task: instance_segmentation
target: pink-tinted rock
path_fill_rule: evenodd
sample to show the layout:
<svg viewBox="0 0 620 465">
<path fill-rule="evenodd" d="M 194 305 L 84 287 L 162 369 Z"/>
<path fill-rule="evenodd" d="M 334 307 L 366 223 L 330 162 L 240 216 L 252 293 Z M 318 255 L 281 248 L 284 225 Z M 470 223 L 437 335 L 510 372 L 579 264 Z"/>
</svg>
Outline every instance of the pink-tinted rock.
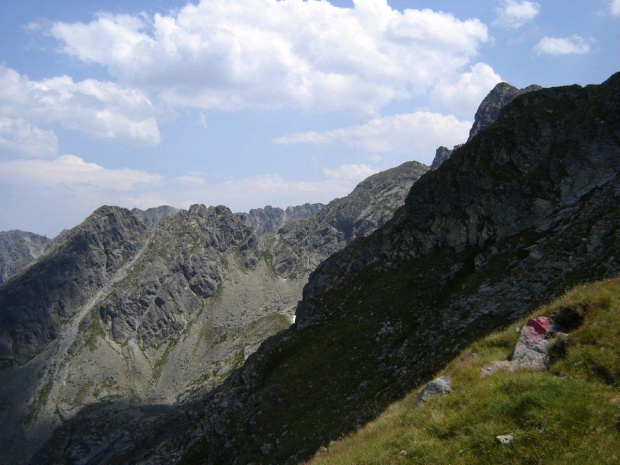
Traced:
<svg viewBox="0 0 620 465">
<path fill-rule="evenodd" d="M 526 324 L 527 326 L 532 327 L 537 334 L 542 334 L 542 335 L 546 334 L 549 330 L 550 324 L 549 320 L 545 317 L 536 317 L 538 318 L 530 319 Z"/>
</svg>

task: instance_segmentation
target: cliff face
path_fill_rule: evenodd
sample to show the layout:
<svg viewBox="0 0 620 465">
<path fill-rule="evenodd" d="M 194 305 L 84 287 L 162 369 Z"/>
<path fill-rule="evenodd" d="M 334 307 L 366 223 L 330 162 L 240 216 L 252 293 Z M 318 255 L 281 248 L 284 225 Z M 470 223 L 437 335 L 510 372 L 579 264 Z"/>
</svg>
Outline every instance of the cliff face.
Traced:
<svg viewBox="0 0 620 465">
<path fill-rule="evenodd" d="M 72 454 L 99 464 L 95 455 L 105 449 L 107 460 L 129 463 L 298 463 L 324 445 L 376 416 L 384 406 L 427 379 L 471 341 L 520 317 L 577 283 L 611 276 L 620 272 L 620 179 L 620 74 L 599 86 L 554 88 L 520 96 L 508 105 L 498 121 L 455 152 L 449 161 L 414 184 L 405 204 L 390 222 L 366 238 L 358 239 L 325 261 L 311 277 L 297 311 L 298 325 L 270 339 L 219 388 L 145 429 L 145 421 L 136 413 L 93 410 L 64 425 L 37 457 L 43 463 L 59 463 Z M 112 440 L 125 430 L 128 440 Z M 82 429 L 90 424 L 89 436 Z"/>
<path fill-rule="evenodd" d="M 45 253 L 51 242 L 47 237 L 23 231 L 14 230 L 12 231 L 0 232 L 0 285 L 16 274 Z"/>
</svg>

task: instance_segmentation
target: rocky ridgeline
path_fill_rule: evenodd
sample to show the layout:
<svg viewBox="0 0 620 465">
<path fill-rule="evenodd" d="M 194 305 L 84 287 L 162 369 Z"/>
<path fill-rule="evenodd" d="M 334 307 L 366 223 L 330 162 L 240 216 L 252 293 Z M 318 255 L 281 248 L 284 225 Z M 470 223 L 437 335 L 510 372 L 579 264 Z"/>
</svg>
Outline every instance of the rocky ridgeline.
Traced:
<svg viewBox="0 0 620 465">
<path fill-rule="evenodd" d="M 179 210 L 175 208 L 168 205 L 164 205 L 158 207 L 150 208 L 146 210 L 142 210 L 137 208 L 131 210 L 132 214 L 149 229 L 152 229 L 164 219 L 176 214 Z"/>
<path fill-rule="evenodd" d="M 531 85 L 525 88 L 519 89 L 505 82 L 501 82 L 495 86 L 480 104 L 475 114 L 474 123 L 469 134 L 468 141 L 481 131 L 491 126 L 499 117 L 504 107 L 518 96 L 526 93 L 542 89 L 542 87 L 537 85 Z M 453 150 L 460 146 L 457 146 L 451 149 L 441 146 L 437 150 L 430 168 L 432 170 L 436 169 L 451 156 Z"/>
<path fill-rule="evenodd" d="M 359 184 L 348 196 L 334 200 L 324 207 L 315 216 L 290 223 L 279 229 L 277 236 L 264 238 L 264 246 L 274 257 L 273 265 L 279 276 L 307 276 L 319 263 L 357 238 L 365 237 L 385 224 L 403 203 L 412 185 L 427 171 L 428 167 L 417 162 L 408 162 L 399 166 L 371 176 Z"/>
<path fill-rule="evenodd" d="M 51 242 L 47 237 L 28 232 L 14 230 L 12 231 L 0 232 L 0 285 L 1 285 L 28 265 L 45 253 Z"/>
<path fill-rule="evenodd" d="M 313 204 L 307 203 L 302 205 L 289 207 L 282 209 L 278 207 L 267 206 L 263 208 L 252 209 L 247 213 L 240 214 L 250 227 L 254 229 L 259 236 L 268 233 L 277 233 L 280 228 L 294 221 L 315 216 L 325 205 L 318 203 Z"/>
<path fill-rule="evenodd" d="M 450 162 L 422 177 L 412 188 L 406 202 L 390 222 L 369 236 L 355 241 L 322 263 L 311 277 L 297 311 L 298 325 L 271 338 L 218 388 L 147 426 L 147 420 L 111 409 L 86 411 L 61 427 L 36 457 L 39 463 L 64 463 L 67 457 L 86 463 L 269 463 L 294 464 L 304 460 L 330 441 L 360 427 L 394 400 L 422 384 L 471 342 L 521 317 L 578 283 L 612 276 L 620 272 L 620 179 L 620 73 L 599 86 L 552 88 L 522 95 L 506 106 L 497 122 L 454 152 Z"/>
</svg>

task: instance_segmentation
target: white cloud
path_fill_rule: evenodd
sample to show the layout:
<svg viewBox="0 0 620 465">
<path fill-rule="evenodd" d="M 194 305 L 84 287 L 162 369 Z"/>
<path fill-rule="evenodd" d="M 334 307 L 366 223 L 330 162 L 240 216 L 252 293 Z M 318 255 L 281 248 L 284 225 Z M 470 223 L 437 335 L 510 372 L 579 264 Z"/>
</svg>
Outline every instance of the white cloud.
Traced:
<svg viewBox="0 0 620 465">
<path fill-rule="evenodd" d="M 574 35 L 571 37 L 564 38 L 544 37 L 534 48 L 534 52 L 537 54 L 549 54 L 557 56 L 563 55 L 574 54 L 582 55 L 588 53 L 591 49 L 591 44 L 595 41 L 592 39 L 586 39 L 578 35 Z"/>
<path fill-rule="evenodd" d="M 616 16 L 620 16 L 620 0 L 611 0 L 610 3 L 610 10 L 612 14 Z"/>
<path fill-rule="evenodd" d="M 0 163 L 0 182 L 22 186 L 28 185 L 38 188 L 47 188 L 57 186 L 64 186 L 77 189 L 84 188 L 98 190 L 107 190 L 124 192 L 130 191 L 140 185 L 156 185 L 162 182 L 162 176 L 138 170 L 126 169 L 107 169 L 97 164 L 85 162 L 82 158 L 72 155 L 63 155 L 53 160 L 36 159 L 32 160 L 11 160 Z"/>
<path fill-rule="evenodd" d="M 175 106 L 228 109 L 247 106 L 272 107 L 289 106 L 328 110 L 352 108 L 373 111 L 390 101 L 425 93 L 439 79 L 454 78 L 478 52 L 480 45 L 490 40 L 486 26 L 476 19 L 460 20 L 447 13 L 411 9 L 401 12 L 390 8 L 385 0 L 354 0 L 354 8 L 340 8 L 323 1 L 230 0 L 204 0 L 197 5 L 189 4 L 177 12 L 153 17 L 103 14 L 87 24 L 57 22 L 50 29 L 51 35 L 61 42 L 63 52 L 84 61 L 102 64 L 124 84 L 157 92 L 162 101 Z"/>
<path fill-rule="evenodd" d="M 501 6 L 497 7 L 496 10 L 497 17 L 494 23 L 505 27 L 514 28 L 518 28 L 531 21 L 540 13 L 540 6 L 538 3 L 531 1 L 507 0 L 499 0 Z"/>
<path fill-rule="evenodd" d="M 122 87 L 116 84 L 89 79 L 76 83 L 69 75 L 36 81 L 31 80 L 12 69 L 0 65 L 0 113 L 6 117 L 26 120 L 30 123 L 58 123 L 69 129 L 78 130 L 92 136 L 105 139 L 123 139 L 149 144 L 157 144 L 161 140 L 155 116 L 156 110 L 148 98 L 140 90 Z"/>
<path fill-rule="evenodd" d="M 359 182 L 378 171 L 364 164 L 359 165 L 351 164 L 345 164 L 335 169 L 323 168 L 323 174 L 328 178 L 341 181 Z"/>
<path fill-rule="evenodd" d="M 488 65 L 483 63 L 478 63 L 471 67 L 471 72 L 461 74 L 456 80 L 445 80 L 437 83 L 431 94 L 431 98 L 439 102 L 445 109 L 450 109 L 452 113 L 462 117 L 472 117 L 482 101 L 494 86 L 502 80 L 500 76 Z"/>
<path fill-rule="evenodd" d="M 436 147 L 440 145 L 451 146 L 466 141 L 472 123 L 468 121 L 459 121 L 455 116 L 424 112 L 418 112 L 410 114 L 402 114 L 373 119 L 363 125 L 338 129 L 322 133 L 316 132 L 305 132 L 277 138 L 273 143 L 282 144 L 311 143 L 320 144 L 340 143 L 374 153 L 386 153 L 393 152 L 407 154 L 416 159 L 428 163 L 432 160 Z"/>
<path fill-rule="evenodd" d="M 53 131 L 47 131 L 33 125 L 20 118 L 15 119 L 0 116 L 0 157 L 5 156 L 16 156 L 32 158 L 44 158 L 56 156 L 58 152 L 58 139 L 56 135 Z"/>
</svg>

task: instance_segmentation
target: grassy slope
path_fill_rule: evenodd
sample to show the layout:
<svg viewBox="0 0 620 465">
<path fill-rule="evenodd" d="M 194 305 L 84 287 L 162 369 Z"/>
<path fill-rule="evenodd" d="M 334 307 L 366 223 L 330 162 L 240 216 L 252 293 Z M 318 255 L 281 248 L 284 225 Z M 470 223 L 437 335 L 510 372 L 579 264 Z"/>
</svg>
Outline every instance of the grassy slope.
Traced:
<svg viewBox="0 0 620 465">
<path fill-rule="evenodd" d="M 484 378 L 480 376 L 480 369 L 496 360 L 505 360 L 519 337 L 516 330 L 527 320 L 516 323 L 473 344 L 436 376 L 449 375 L 453 382 L 453 392 L 448 396 L 432 399 L 415 408 L 415 391 L 392 405 L 377 419 L 342 441 L 333 442 L 308 463 L 312 465 L 327 464 L 347 465 L 424 463 L 475 464 L 517 463 L 528 464 L 565 464 L 620 463 L 620 277 L 577 287 L 552 303 L 539 309 L 534 315 L 549 315 L 562 306 L 588 305 L 588 312 L 583 324 L 569 335 L 567 350 L 546 372 L 521 371 L 513 373 L 499 372 Z M 496 435 L 514 434 L 514 441 L 507 446 L 498 443 Z"/>
</svg>

